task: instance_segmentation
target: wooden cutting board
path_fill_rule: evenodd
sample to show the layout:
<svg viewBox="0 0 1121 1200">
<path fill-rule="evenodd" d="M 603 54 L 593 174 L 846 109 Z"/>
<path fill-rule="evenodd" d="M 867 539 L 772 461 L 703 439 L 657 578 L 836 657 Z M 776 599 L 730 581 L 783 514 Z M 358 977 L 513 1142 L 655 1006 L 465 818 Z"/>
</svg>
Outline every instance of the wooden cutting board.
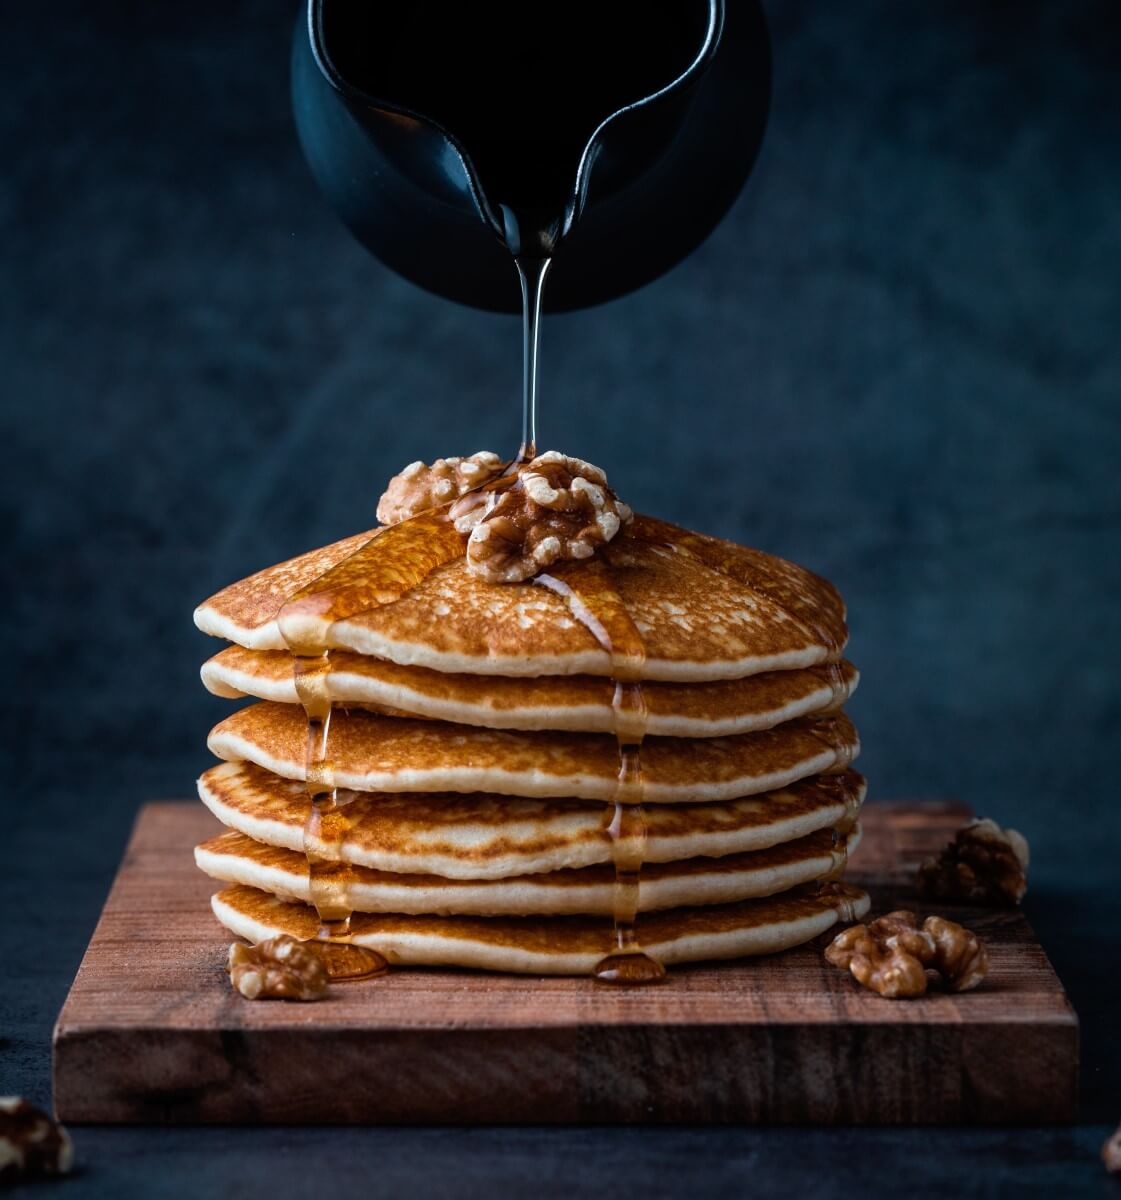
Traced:
<svg viewBox="0 0 1121 1200">
<path fill-rule="evenodd" d="M 163 803 L 143 807 L 113 887 L 53 1035 L 55 1103 L 59 1117 L 69 1122 L 488 1123 L 588 1122 L 985 1123 L 1072 1121 L 1076 1112 L 1078 1021 L 1045 954 L 1020 911 L 936 908 L 973 928 L 990 946 L 991 975 L 979 991 L 903 1002 L 881 999 L 822 961 L 826 935 L 808 946 L 770 958 L 675 969 L 660 987 L 619 991 L 587 980 L 485 975 L 453 970 L 397 971 L 384 978 L 334 987 L 330 998 L 313 1004 L 249 1003 L 232 992 L 223 966 L 231 937 L 216 924 L 206 902 L 215 885 L 194 868 L 191 847 L 216 831 L 213 818 L 197 804 Z M 864 839 L 849 876 L 872 890 L 875 913 L 914 903 L 907 894 L 916 861 L 939 848 L 970 814 L 958 805 L 867 806 Z"/>
</svg>

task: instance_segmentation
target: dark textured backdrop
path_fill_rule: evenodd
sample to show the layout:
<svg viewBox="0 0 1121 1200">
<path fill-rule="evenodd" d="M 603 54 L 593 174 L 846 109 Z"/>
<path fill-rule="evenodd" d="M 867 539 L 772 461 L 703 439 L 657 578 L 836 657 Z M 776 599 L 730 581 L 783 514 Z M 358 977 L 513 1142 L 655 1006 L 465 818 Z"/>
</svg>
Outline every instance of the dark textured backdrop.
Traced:
<svg viewBox="0 0 1121 1200">
<path fill-rule="evenodd" d="M 620 493 L 639 508 L 790 556 L 829 575 L 847 595 L 863 685 L 854 704 L 873 796 L 955 796 L 1028 834 L 1035 854 L 1030 910 L 1086 1019 L 1088 1112 L 1100 1121 L 1118 1108 L 1114 975 L 1121 815 L 1114 765 L 1121 703 L 1118 279 L 1121 245 L 1121 98 L 1117 7 L 1107 2 L 768 2 L 777 62 L 773 118 L 756 175 L 723 226 L 688 262 L 641 294 L 545 323 L 542 440 L 605 465 Z M 141 800 L 190 794 L 209 726 L 225 708 L 198 685 L 197 666 L 216 646 L 192 630 L 191 606 L 220 585 L 279 558 L 368 525 L 386 477 L 412 458 L 514 446 L 518 427 L 519 327 L 431 298 L 386 272 L 352 241 L 317 195 L 296 148 L 286 97 L 292 3 L 73 3 L 6 9 L 0 118 L 0 334 L 5 552 L 5 816 L 0 894 L 11 916 L 37 893 L 50 921 L 3 924 L 0 1087 L 47 1098 L 47 1035 Z"/>
</svg>

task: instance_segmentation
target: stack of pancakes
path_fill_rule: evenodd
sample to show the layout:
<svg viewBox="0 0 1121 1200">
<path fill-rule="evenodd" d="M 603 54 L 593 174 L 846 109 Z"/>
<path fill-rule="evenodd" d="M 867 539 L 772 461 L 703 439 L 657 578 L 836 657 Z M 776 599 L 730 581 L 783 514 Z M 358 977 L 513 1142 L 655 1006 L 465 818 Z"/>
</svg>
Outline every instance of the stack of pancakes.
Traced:
<svg viewBox="0 0 1121 1200">
<path fill-rule="evenodd" d="M 577 597 L 591 572 L 608 573 L 613 597 L 642 638 L 641 695 L 646 714 L 641 753 L 643 826 L 635 930 L 642 951 L 664 964 L 735 957 L 792 947 L 867 909 L 867 896 L 836 881 L 856 840 L 865 781 L 850 767 L 858 737 L 841 707 L 856 685 L 857 671 L 840 656 L 846 639 L 843 603 L 829 583 L 785 561 L 640 516 L 590 563 L 565 563 L 551 583 L 491 584 L 471 573 L 463 557 L 446 561 L 398 597 L 329 625 L 330 766 L 346 822 L 335 846 L 313 846 L 306 787 L 307 723 L 278 615 L 287 600 L 379 534 L 364 533 L 268 569 L 216 594 L 194 614 L 200 629 L 234 643 L 204 664 L 203 682 L 217 696 L 257 699 L 214 727 L 208 746 L 222 762 L 200 777 L 200 797 L 229 830 L 196 848 L 198 866 L 227 885 L 211 902 L 221 924 L 254 943 L 279 933 L 316 937 L 307 853 L 346 863 L 351 939 L 402 965 L 452 965 L 529 973 L 588 974 L 614 949 L 619 898 L 612 824 L 620 771 L 615 661 Z"/>
</svg>

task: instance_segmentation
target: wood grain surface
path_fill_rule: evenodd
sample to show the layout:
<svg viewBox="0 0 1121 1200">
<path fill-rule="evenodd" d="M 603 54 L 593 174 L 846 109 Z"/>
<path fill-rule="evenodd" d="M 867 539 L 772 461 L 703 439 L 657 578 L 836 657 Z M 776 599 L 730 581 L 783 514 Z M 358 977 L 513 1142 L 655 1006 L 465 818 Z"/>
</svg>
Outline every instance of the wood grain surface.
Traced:
<svg viewBox="0 0 1121 1200">
<path fill-rule="evenodd" d="M 607 988 L 590 980 L 499 976 L 449 970 L 397 971 L 382 979 L 335 987 L 327 1000 L 305 1005 L 247 1002 L 232 992 L 223 966 L 230 938 L 210 915 L 207 898 L 216 885 L 195 869 L 190 848 L 217 828 L 198 804 L 162 803 L 143 807 L 113 888 L 56 1026 L 54 1041 L 55 1106 L 61 1119 L 72 1122 L 472 1123 L 525 1122 L 1035 1123 L 1069 1121 L 1076 1115 L 1078 1020 L 1021 912 L 929 906 L 970 926 L 989 944 L 992 972 L 980 990 L 960 996 L 937 994 L 910 1002 L 882 1000 L 822 961 L 826 935 L 805 947 L 769 958 L 674 969 L 663 986 L 629 991 Z M 907 893 L 915 862 L 944 843 L 969 814 L 958 805 L 867 806 L 864 839 L 848 876 L 873 891 L 873 914 L 914 902 Z"/>
</svg>

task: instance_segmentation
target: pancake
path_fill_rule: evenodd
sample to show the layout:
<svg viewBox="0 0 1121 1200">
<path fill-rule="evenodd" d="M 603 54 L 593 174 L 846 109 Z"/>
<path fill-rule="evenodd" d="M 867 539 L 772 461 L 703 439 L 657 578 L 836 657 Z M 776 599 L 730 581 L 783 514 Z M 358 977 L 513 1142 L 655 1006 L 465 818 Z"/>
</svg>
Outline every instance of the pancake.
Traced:
<svg viewBox="0 0 1121 1200">
<path fill-rule="evenodd" d="M 328 695 L 335 702 L 490 728 L 592 732 L 614 732 L 613 685 L 607 678 L 590 676 L 494 677 L 450 674 L 413 666 L 409 667 L 347 652 L 335 652 L 327 682 Z M 713 737 L 766 729 L 803 715 L 839 708 L 855 690 L 859 674 L 849 662 L 794 671 L 770 672 L 741 679 L 700 684 L 647 683 L 642 691 L 648 712 L 647 732 L 652 736 Z M 256 651 L 233 645 L 211 658 L 202 668 L 202 681 L 212 693 L 227 698 L 251 697 L 288 704 L 299 703 L 294 677 L 294 660 L 287 651 Z"/>
<path fill-rule="evenodd" d="M 487 792 L 528 797 L 567 797 L 611 802 L 617 789 L 619 754 L 614 737 L 558 732 L 508 732 L 355 711 L 337 711 L 331 721 L 331 762 L 338 787 L 361 791 L 426 792 Z M 643 799 L 650 804 L 703 802 L 730 799 L 780 788 L 810 775 L 842 769 L 857 755 L 859 744 L 853 724 L 843 715 L 798 719 L 772 730 L 712 739 L 649 738 L 642 747 Z M 243 708 L 215 726 L 208 739 L 209 750 L 223 760 L 252 762 L 287 779 L 304 780 L 307 725 L 302 708 L 262 701 Z"/>
<path fill-rule="evenodd" d="M 381 530 L 376 529 L 354 535 L 266 568 L 220 591 L 197 608 L 194 614 L 195 625 L 202 631 L 249 648 L 286 649 L 276 621 L 279 610 L 289 598 L 355 552 Z"/>
<path fill-rule="evenodd" d="M 355 913 L 351 920 L 352 942 L 375 949 L 393 964 L 417 966 L 450 966 L 542 975 L 588 975 L 615 947 L 611 923 L 592 917 L 478 917 Z M 639 923 L 643 949 L 665 965 L 772 953 L 806 942 L 842 920 L 858 919 L 869 910 L 868 895 L 845 884 L 828 884 L 818 890 L 814 885 L 779 896 L 708 907 L 674 909 L 645 915 Z M 303 939 L 315 937 L 319 922 L 312 907 L 287 901 L 250 887 L 235 885 L 218 892 L 211 900 L 215 916 L 229 931 L 254 943 L 282 933 Z"/>
<path fill-rule="evenodd" d="M 486 880 L 611 863 L 613 844 L 605 825 L 605 805 L 565 800 L 529 800 L 490 795 L 360 793 L 342 792 L 339 797 L 350 823 L 333 856 L 346 863 L 401 875 L 438 875 L 449 879 Z M 864 779 L 852 771 L 808 780 L 766 795 L 721 803 L 649 806 L 646 810 L 646 863 L 662 863 L 702 857 L 719 857 L 767 848 L 854 820 L 865 793 Z M 243 762 L 213 766 L 199 780 L 199 797 L 222 823 L 262 844 L 302 853 L 308 804 L 304 786 Z"/>
<path fill-rule="evenodd" d="M 700 682 L 739 678 L 767 671 L 798 669 L 838 659 L 845 640 L 844 607 L 834 587 L 810 572 L 772 556 L 641 517 L 600 552 L 613 585 L 646 644 L 643 679 Z M 611 656 L 573 613 L 566 598 L 534 583 L 490 584 L 470 572 L 464 558 L 452 558 L 398 598 L 332 624 L 325 615 L 307 615 L 307 640 L 321 639 L 334 648 L 451 673 L 522 676 L 591 674 L 608 677 L 612 671 Z M 366 535 L 359 535 L 263 571 L 220 592 L 195 610 L 198 628 L 251 649 L 285 649 L 276 617 L 285 600 L 360 547 Z M 559 579 L 576 578 L 582 566 L 570 564 L 553 571 Z"/>
<path fill-rule="evenodd" d="M 357 867 L 347 887 L 347 898 L 354 911 L 376 913 L 507 916 L 582 914 L 612 916 L 615 896 L 615 869 L 604 865 L 485 881 L 449 879 L 433 875 L 403 875 Z M 637 912 L 728 903 L 777 893 L 840 871 L 860 838 L 858 827 L 845 836 L 826 828 L 778 847 L 719 858 L 696 858 L 680 862 L 647 865 L 641 874 Z M 196 847 L 195 858 L 200 870 L 224 882 L 246 885 L 292 900 L 310 904 L 307 857 L 297 851 L 263 845 L 230 830 Z"/>
</svg>

